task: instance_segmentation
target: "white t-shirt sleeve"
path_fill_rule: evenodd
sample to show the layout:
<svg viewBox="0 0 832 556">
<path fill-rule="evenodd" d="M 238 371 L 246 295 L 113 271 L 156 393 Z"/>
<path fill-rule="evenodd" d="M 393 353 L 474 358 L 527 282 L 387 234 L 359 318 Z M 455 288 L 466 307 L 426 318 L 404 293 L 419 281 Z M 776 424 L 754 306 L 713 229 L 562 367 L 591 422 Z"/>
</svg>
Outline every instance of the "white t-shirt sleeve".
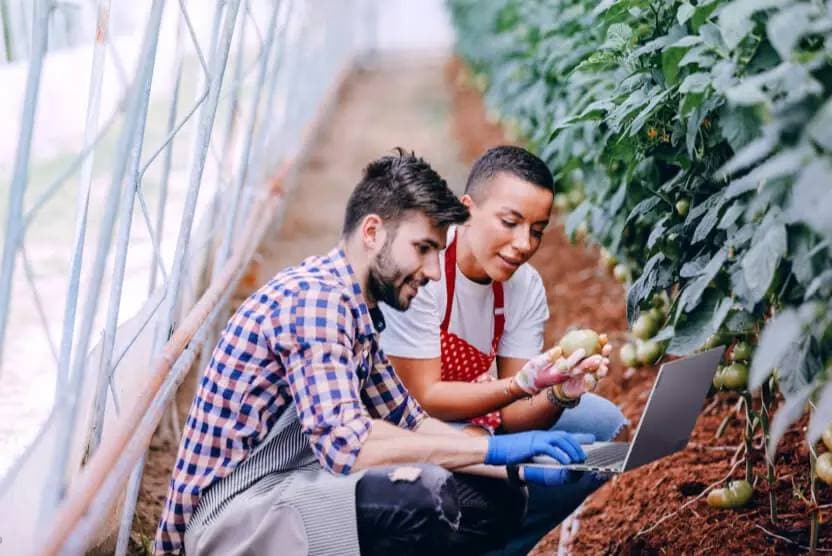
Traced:
<svg viewBox="0 0 832 556">
<path fill-rule="evenodd" d="M 384 316 L 386 327 L 380 335 L 380 343 L 383 350 L 387 355 L 402 357 L 424 359 L 434 358 L 441 356 L 440 334 L 441 314 L 438 300 L 435 292 L 426 286 L 419 289 L 418 293 L 413 299 L 409 308 L 405 311 L 398 311 L 383 303 L 379 305 Z"/>
<path fill-rule="evenodd" d="M 549 313 L 545 289 L 540 274 L 530 266 L 527 279 L 516 285 L 524 290 L 521 295 L 512 296 L 518 306 L 507 308 L 506 317 L 506 327 L 498 348 L 498 355 L 502 357 L 529 359 L 542 352 L 544 339 L 544 326 L 549 317 Z"/>
</svg>

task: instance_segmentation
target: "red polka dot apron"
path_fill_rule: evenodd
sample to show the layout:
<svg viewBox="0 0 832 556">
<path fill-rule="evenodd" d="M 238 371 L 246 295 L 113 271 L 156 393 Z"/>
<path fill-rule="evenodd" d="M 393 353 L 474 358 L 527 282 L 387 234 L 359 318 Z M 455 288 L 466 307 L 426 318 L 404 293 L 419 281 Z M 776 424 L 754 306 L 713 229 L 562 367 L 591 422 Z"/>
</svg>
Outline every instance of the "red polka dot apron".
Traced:
<svg viewBox="0 0 832 556">
<path fill-rule="evenodd" d="M 483 382 L 495 380 L 488 372 L 497 355 L 497 347 L 503 333 L 505 324 L 503 287 L 501 283 L 494 281 L 492 285 L 494 297 L 494 325 L 490 354 L 483 353 L 463 339 L 448 331 L 453 303 L 454 295 L 456 267 L 456 237 L 445 251 L 446 305 L 445 315 L 440 327 L 441 349 L 441 380 L 446 381 Z M 494 432 L 501 424 L 501 414 L 497 411 L 469 420 L 473 423 L 485 427 Z"/>
</svg>

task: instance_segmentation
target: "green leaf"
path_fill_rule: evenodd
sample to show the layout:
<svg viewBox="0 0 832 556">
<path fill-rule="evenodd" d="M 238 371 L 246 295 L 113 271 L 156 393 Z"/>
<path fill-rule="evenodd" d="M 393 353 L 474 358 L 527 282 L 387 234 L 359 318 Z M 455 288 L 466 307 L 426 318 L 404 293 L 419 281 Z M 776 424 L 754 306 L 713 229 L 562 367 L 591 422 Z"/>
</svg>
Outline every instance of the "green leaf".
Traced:
<svg viewBox="0 0 832 556">
<path fill-rule="evenodd" d="M 680 68 L 680 62 L 690 47 L 700 43 L 703 40 L 697 36 L 687 36 L 667 47 L 662 52 L 662 71 L 667 86 L 675 85 L 678 81 L 678 77 Z"/>
<path fill-rule="evenodd" d="M 677 11 L 676 18 L 679 24 L 683 25 L 693 16 L 695 12 L 695 8 L 688 2 L 683 2 L 679 7 Z"/>
<path fill-rule="evenodd" d="M 749 288 L 752 300 L 757 301 L 762 299 L 770 285 L 780 261 L 786 253 L 787 247 L 787 233 L 785 227 L 781 223 L 769 227 L 762 239 L 751 247 L 742 260 L 742 267 L 745 280 Z"/>
<path fill-rule="evenodd" d="M 755 12 L 789 4 L 791 0 L 735 0 L 725 5 L 719 15 L 718 21 L 723 37 L 728 48 L 734 50 L 739 44 L 754 28 L 752 16 Z"/>
<path fill-rule="evenodd" d="M 606 40 L 602 48 L 611 50 L 620 51 L 629 46 L 633 38 L 633 31 L 628 24 L 621 23 L 617 23 L 610 26 L 607 31 Z"/>
<path fill-rule="evenodd" d="M 816 158 L 801 172 L 792 192 L 791 203 L 788 211 L 790 218 L 803 222 L 820 233 L 832 238 L 832 187 L 830 187 L 830 176 L 832 176 L 832 162 L 827 158 Z"/>
<path fill-rule="evenodd" d="M 647 248 L 651 250 L 656 243 L 664 234 L 667 228 L 666 225 L 668 221 L 669 217 L 666 215 L 661 218 L 655 225 L 651 231 L 646 244 Z"/>
<path fill-rule="evenodd" d="M 832 98 L 830 98 L 814 116 L 809 124 L 807 128 L 807 133 L 815 142 L 815 143 L 828 151 L 832 152 Z"/>
<path fill-rule="evenodd" d="M 785 433 L 804 413 L 810 397 L 814 389 L 812 386 L 808 386 L 800 391 L 790 396 L 786 397 L 785 401 L 775 414 L 772 420 L 769 433 L 769 437 L 767 454 L 775 454 L 777 446 Z"/>
<path fill-rule="evenodd" d="M 712 66 L 717 59 L 715 57 L 707 52 L 707 48 L 703 45 L 699 45 L 687 51 L 680 61 L 678 65 L 682 67 L 693 64 L 697 65 L 701 68 L 707 68 Z"/>
<path fill-rule="evenodd" d="M 638 314 L 638 308 L 641 303 L 649 298 L 657 288 L 663 288 L 668 286 L 670 274 L 665 266 L 668 261 L 663 253 L 657 253 L 646 262 L 642 273 L 636 281 L 630 287 L 627 294 L 627 300 L 626 315 L 629 323 L 632 324 Z"/>
<path fill-rule="evenodd" d="M 722 134 L 735 152 L 740 150 L 744 146 L 754 139 L 759 133 L 760 126 L 752 110 L 745 108 L 739 108 L 724 106 L 720 113 L 718 124 Z"/>
<path fill-rule="evenodd" d="M 722 218 L 717 226 L 717 229 L 726 230 L 735 224 L 740 215 L 744 212 L 745 208 L 744 204 L 740 202 L 735 202 L 730 205 L 723 215 Z"/>
<path fill-rule="evenodd" d="M 626 224 L 649 212 L 662 202 L 662 198 L 655 196 L 643 200 L 636 205 L 630 212 L 626 220 Z"/>
<path fill-rule="evenodd" d="M 826 292 L 826 297 L 832 289 L 832 269 L 827 269 L 815 277 L 807 287 L 804 297 L 805 301 L 811 300 L 818 292 Z"/>
<path fill-rule="evenodd" d="M 691 19 L 691 23 L 694 31 L 698 31 L 701 26 L 705 23 L 714 11 L 720 4 L 717 0 L 706 0 L 698 4 Z"/>
<path fill-rule="evenodd" d="M 814 445 L 820 438 L 823 432 L 832 422 L 832 383 L 827 383 L 822 389 L 810 419 L 807 434 L 807 441 L 810 445 Z"/>
<path fill-rule="evenodd" d="M 684 356 L 691 354 L 705 343 L 706 339 L 718 331 L 731 308 L 733 304 L 729 297 L 722 297 L 720 293 L 712 290 L 706 294 L 705 298 L 695 311 L 687 315 L 682 324 L 675 327 L 676 332 L 674 337 L 668 345 L 667 352 L 673 355 Z"/>
<path fill-rule="evenodd" d="M 749 334 L 754 332 L 756 321 L 752 314 L 743 310 L 739 310 L 731 313 L 725 321 L 724 326 L 725 330 L 729 333 L 736 336 Z"/>
<path fill-rule="evenodd" d="M 693 92 L 701 92 L 707 89 L 711 81 L 711 77 L 709 73 L 702 72 L 699 72 L 688 75 L 679 87 L 679 92 L 685 94 Z"/>
<path fill-rule="evenodd" d="M 732 182 L 725 192 L 725 197 L 730 199 L 749 191 L 756 189 L 764 182 L 769 182 L 784 177 L 794 175 L 803 168 L 810 154 L 807 149 L 799 147 L 785 150 L 773 156 L 744 176 Z"/>
<path fill-rule="evenodd" d="M 680 312 L 690 312 L 697 308 L 707 287 L 716 276 L 722 268 L 727 258 L 727 250 L 723 248 L 717 251 L 695 280 L 690 281 L 684 288 L 679 298 L 678 308 Z"/>
<path fill-rule="evenodd" d="M 719 220 L 719 215 L 725 200 L 721 200 L 707 211 L 695 229 L 691 242 L 693 244 L 697 243 L 705 239 L 715 227 Z"/>
<path fill-rule="evenodd" d="M 666 90 L 660 94 L 652 96 L 652 97 L 646 107 L 636 116 L 628 127 L 629 135 L 632 136 L 638 133 L 642 128 L 648 119 L 657 109 L 659 104 L 664 101 L 671 91 Z"/>
<path fill-rule="evenodd" d="M 685 278 L 691 278 L 700 275 L 704 270 L 708 263 L 713 258 L 709 253 L 704 255 L 701 255 L 691 260 L 684 263 L 679 272 L 680 277 Z"/>
<path fill-rule="evenodd" d="M 564 224 L 565 232 L 570 239 L 574 235 L 575 231 L 580 224 L 585 221 L 592 205 L 587 201 L 584 201 L 568 215 Z"/>
<path fill-rule="evenodd" d="M 762 333 L 752 361 L 749 377 L 749 390 L 757 390 L 771 373 L 773 368 L 778 367 L 792 344 L 796 343 L 802 334 L 802 320 L 795 309 L 786 309 L 778 314 L 767 323 Z"/>
<path fill-rule="evenodd" d="M 769 100 L 768 96 L 764 93 L 759 82 L 746 78 L 738 84 L 726 91 L 726 97 L 730 104 L 737 106 L 752 106 L 760 104 L 766 104 Z"/>
<path fill-rule="evenodd" d="M 769 127 L 764 130 L 763 135 L 759 138 L 748 144 L 741 149 L 727 162 L 716 172 L 717 179 L 726 179 L 732 175 L 754 164 L 764 157 L 768 156 L 777 145 L 779 141 L 780 133 L 776 128 Z"/>
<path fill-rule="evenodd" d="M 815 7 L 809 4 L 800 3 L 785 8 L 772 15 L 767 22 L 767 34 L 770 42 L 782 60 L 787 60 L 791 59 L 794 48 L 802 36 L 809 32 L 810 22 L 810 16 L 817 12 Z"/>
</svg>

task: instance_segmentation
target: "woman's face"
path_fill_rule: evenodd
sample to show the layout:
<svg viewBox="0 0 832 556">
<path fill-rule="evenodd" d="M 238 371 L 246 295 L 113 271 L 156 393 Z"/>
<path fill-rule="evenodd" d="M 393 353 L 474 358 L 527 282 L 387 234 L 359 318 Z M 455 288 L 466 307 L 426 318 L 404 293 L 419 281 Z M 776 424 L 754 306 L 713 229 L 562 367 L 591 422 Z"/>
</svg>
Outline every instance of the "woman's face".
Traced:
<svg viewBox="0 0 832 556">
<path fill-rule="evenodd" d="M 466 195 L 461 199 L 470 209 L 471 217 L 465 225 L 466 229 L 465 235 L 478 268 L 470 278 L 475 279 L 507 281 L 515 271 L 533 255 L 539 247 L 545 229 L 548 224 L 553 200 L 553 193 L 545 188 L 537 186 L 509 173 L 501 172 L 479 187 L 473 197 Z"/>
</svg>

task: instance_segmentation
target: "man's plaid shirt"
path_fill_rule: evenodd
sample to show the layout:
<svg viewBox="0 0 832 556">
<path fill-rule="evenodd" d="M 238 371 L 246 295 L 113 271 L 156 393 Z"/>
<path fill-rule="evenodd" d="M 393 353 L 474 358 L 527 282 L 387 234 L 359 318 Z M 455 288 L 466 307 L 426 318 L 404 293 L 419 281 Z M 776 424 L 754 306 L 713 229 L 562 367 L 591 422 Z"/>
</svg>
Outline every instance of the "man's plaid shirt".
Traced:
<svg viewBox="0 0 832 556">
<path fill-rule="evenodd" d="M 422 409 L 406 391 L 379 346 L 378 335 L 360 287 L 341 247 L 324 256 L 307 258 L 300 266 L 286 269 L 246 300 L 229 322 L 219 340 L 189 412 L 156 538 L 156 553 L 176 553 L 182 550 L 186 525 L 205 489 L 231 472 L 264 439 L 286 405 L 293 401 L 302 427 L 321 466 L 334 474 L 348 474 L 370 430 L 370 418 L 380 418 L 413 430 L 426 417 Z"/>
</svg>

